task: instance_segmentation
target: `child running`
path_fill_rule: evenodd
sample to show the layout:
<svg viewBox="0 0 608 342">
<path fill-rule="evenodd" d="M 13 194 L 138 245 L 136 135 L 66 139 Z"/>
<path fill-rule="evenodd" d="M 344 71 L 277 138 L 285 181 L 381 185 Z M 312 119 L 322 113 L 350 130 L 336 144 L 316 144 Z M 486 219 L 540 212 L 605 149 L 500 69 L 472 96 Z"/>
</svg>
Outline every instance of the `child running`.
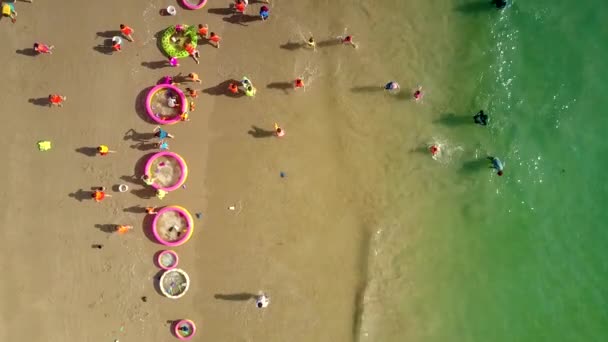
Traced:
<svg viewBox="0 0 608 342">
<path fill-rule="evenodd" d="M 132 35 L 134 32 L 134 30 L 130 27 L 126 25 L 122 24 L 120 24 L 120 30 L 123 36 L 131 42 L 134 42 Z"/>
<path fill-rule="evenodd" d="M 63 106 L 63 102 L 68 98 L 66 96 L 62 96 L 57 94 L 50 94 L 48 97 L 50 107 L 54 106 L 61 107 Z"/>
<path fill-rule="evenodd" d="M 209 40 L 212 44 L 213 45 L 217 48 L 221 47 L 220 46 L 221 37 L 213 32 L 211 32 L 210 35 Z"/>
<path fill-rule="evenodd" d="M 52 54 L 52 51 L 50 50 L 54 49 L 54 45 L 50 45 L 50 46 L 45 44 L 36 42 L 33 46 L 34 51 L 39 54 Z"/>
</svg>

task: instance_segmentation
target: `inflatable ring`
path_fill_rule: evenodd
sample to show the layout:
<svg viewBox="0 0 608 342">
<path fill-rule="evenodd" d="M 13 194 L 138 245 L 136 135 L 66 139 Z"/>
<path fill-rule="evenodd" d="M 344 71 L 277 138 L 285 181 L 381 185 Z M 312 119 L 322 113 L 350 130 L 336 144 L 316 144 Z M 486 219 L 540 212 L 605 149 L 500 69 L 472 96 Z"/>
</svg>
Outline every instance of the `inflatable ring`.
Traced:
<svg viewBox="0 0 608 342">
<path fill-rule="evenodd" d="M 179 260 L 177 253 L 172 250 L 163 250 L 158 254 L 157 259 L 157 263 L 160 268 L 164 270 L 169 270 L 177 267 Z M 167 259 L 170 263 L 171 264 L 167 264 Z"/>
<path fill-rule="evenodd" d="M 180 206 L 169 206 L 163 208 L 156 214 L 152 223 L 152 232 L 156 240 L 161 244 L 166 246 L 173 247 L 179 246 L 185 243 L 189 240 L 192 235 L 193 231 L 193 221 L 192 217 L 188 211 L 184 208 Z M 176 240 L 170 241 L 166 240 L 162 237 L 160 235 L 157 229 L 157 225 L 160 218 L 165 213 L 169 212 L 171 211 L 176 212 L 180 215 L 185 219 L 187 224 L 186 231 L 181 237 Z"/>
<path fill-rule="evenodd" d="M 200 9 L 206 5 L 207 0 L 199 0 L 199 1 L 198 5 L 194 5 L 188 2 L 188 0 L 183 0 L 181 1 L 183 5 L 183 6 L 187 8 L 187 9 L 194 10 Z"/>
<path fill-rule="evenodd" d="M 159 152 L 151 156 L 146 163 L 145 168 L 144 174 L 153 179 L 153 175 L 152 166 L 155 160 L 162 157 L 172 158 L 176 160 L 181 170 L 181 174 L 176 183 L 170 186 L 163 187 L 155 182 L 151 184 L 152 187 L 169 192 L 177 189 L 184 184 L 187 178 L 188 174 L 188 170 L 187 165 L 184 160 L 181 156 L 175 153 L 171 152 L 163 151 L 164 152 Z"/>
<path fill-rule="evenodd" d="M 167 56 L 170 57 L 184 58 L 189 57 L 189 53 L 184 49 L 180 47 L 179 50 L 176 46 L 176 44 L 171 41 L 171 37 L 177 32 L 175 26 L 170 26 L 162 34 L 160 42 L 162 49 Z M 184 25 L 184 31 L 183 35 L 189 37 L 193 46 L 198 46 L 198 33 L 196 27 L 192 26 Z"/>
<path fill-rule="evenodd" d="M 180 100 L 180 104 L 179 108 L 181 113 L 187 112 L 188 108 L 188 102 L 184 93 L 178 88 L 172 85 L 168 84 L 161 84 L 154 87 L 149 91 L 145 101 L 146 101 L 145 105 L 147 113 L 153 121 L 162 125 L 167 124 L 175 124 L 181 120 L 180 116 L 178 115 L 170 119 L 163 119 L 157 116 L 153 111 L 151 107 L 151 102 L 154 95 L 159 91 L 163 89 L 167 89 L 171 90 L 175 92 L 179 95 Z"/>
<path fill-rule="evenodd" d="M 189 288 L 190 283 L 190 279 L 187 273 L 180 269 L 175 268 L 175 269 L 165 271 L 161 276 L 159 282 L 159 287 L 162 294 L 168 298 L 175 299 L 181 298 L 185 295 Z"/>
<path fill-rule="evenodd" d="M 178 339 L 184 341 L 189 340 L 195 335 L 196 331 L 196 326 L 192 320 L 186 319 L 182 319 L 175 324 L 173 332 Z M 186 327 L 186 332 L 182 331 L 182 327 Z"/>
</svg>

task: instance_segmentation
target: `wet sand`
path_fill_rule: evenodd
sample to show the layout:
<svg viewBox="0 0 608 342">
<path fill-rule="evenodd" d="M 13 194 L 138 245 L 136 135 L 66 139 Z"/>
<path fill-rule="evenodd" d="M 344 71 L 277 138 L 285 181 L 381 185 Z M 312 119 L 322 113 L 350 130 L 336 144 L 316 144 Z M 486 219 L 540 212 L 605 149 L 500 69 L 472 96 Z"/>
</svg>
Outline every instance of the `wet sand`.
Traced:
<svg viewBox="0 0 608 342">
<path fill-rule="evenodd" d="M 338 119 L 328 117 L 333 101 L 320 81 L 297 95 L 284 86 L 308 68 L 323 67 L 328 51 L 321 51 L 314 58 L 311 51 L 280 49 L 281 45 L 301 36 L 291 23 L 299 11 L 313 9 L 304 3 L 299 9 L 274 0 L 270 22 L 251 21 L 241 25 L 222 12 L 228 2 L 210 1 L 202 11 L 178 10 L 177 17 L 160 17 L 159 10 L 168 3 L 155 1 L 140 4 L 115 1 L 86 3 L 69 0 L 59 4 L 45 2 L 17 3 L 18 21 L 13 26 L 6 18 L 0 21 L 4 78 L 2 87 L 4 133 L 0 138 L 4 150 L 6 183 L 0 193 L 2 268 L 12 278 L 1 282 L 0 341 L 42 341 L 140 341 L 173 341 L 167 321 L 188 318 L 196 322 L 200 331 L 192 341 L 349 341 L 355 336 L 362 264 L 365 260 L 366 222 L 362 201 L 352 186 L 352 162 L 338 152 L 342 137 L 331 134 L 330 125 Z M 139 180 L 146 159 L 154 150 L 145 139 L 156 125 L 147 122 L 142 107 L 147 90 L 163 76 L 193 71 L 201 75 L 203 91 L 190 122 L 164 127 L 177 138 L 170 140 L 171 150 L 185 158 L 190 170 L 185 189 L 176 190 L 160 202 Z M 150 218 L 144 215 L 143 207 L 177 204 L 202 215 L 189 242 L 175 249 L 193 284 L 184 298 L 175 301 L 162 297 L 155 286 L 161 271 L 154 266 L 155 253 L 164 248 L 150 240 Z M 205 22 L 223 38 L 221 49 L 201 45 L 201 65 L 182 58 L 180 68 L 167 68 L 152 36 L 170 25 L 180 23 L 195 24 Z M 124 42 L 123 52 L 109 56 L 99 44 L 112 37 L 122 21 L 135 29 L 135 43 Z M 255 99 L 221 96 L 228 80 L 248 76 L 259 90 Z M 110 189 L 121 183 L 130 185 L 129 193 L 109 192 L 113 196 L 98 204 L 89 199 L 90 187 L 105 186 Z M 56 45 L 53 55 L 30 56 L 33 41 Z M 63 108 L 46 108 L 44 99 L 50 92 L 68 96 Z M 256 309 L 252 298 L 259 290 L 268 293 L 272 302 L 266 310 Z M 286 129 L 288 135 L 281 140 L 266 135 L 276 121 Z M 115 224 L 132 224 L 136 229 L 122 236 L 110 233 Z M 118 152 L 104 157 L 94 156 L 94 148 L 101 143 Z M 39 153 L 35 142 L 47 139 L 53 142 L 53 150 Z M 301 19 L 304 26 L 315 27 L 323 18 Z M 342 31 L 341 24 L 320 29 L 324 32 Z M 339 49 L 336 53 L 342 56 L 353 51 Z M 254 15 L 261 4 L 250 4 Z M 103 249 L 91 249 L 92 244 L 103 244 Z M 329 125 L 319 124 L 325 116 Z"/>
</svg>

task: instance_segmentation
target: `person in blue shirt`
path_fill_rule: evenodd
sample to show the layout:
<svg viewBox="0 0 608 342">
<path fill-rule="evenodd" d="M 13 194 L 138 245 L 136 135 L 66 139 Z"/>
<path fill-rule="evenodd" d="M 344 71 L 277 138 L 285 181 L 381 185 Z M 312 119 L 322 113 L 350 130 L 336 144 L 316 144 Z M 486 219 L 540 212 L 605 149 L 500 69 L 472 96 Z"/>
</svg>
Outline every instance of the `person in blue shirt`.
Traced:
<svg viewBox="0 0 608 342">
<path fill-rule="evenodd" d="M 491 156 L 489 156 L 487 157 L 491 164 L 490 168 L 496 169 L 498 177 L 503 175 L 503 164 L 498 158 Z"/>
<path fill-rule="evenodd" d="M 265 5 L 260 8 L 260 12 L 259 13 L 262 20 L 265 21 L 269 16 L 269 8 Z"/>
<path fill-rule="evenodd" d="M 158 126 L 154 129 L 154 136 L 162 140 L 162 139 L 169 138 L 174 138 L 174 136 L 161 128 L 162 127 Z"/>
</svg>

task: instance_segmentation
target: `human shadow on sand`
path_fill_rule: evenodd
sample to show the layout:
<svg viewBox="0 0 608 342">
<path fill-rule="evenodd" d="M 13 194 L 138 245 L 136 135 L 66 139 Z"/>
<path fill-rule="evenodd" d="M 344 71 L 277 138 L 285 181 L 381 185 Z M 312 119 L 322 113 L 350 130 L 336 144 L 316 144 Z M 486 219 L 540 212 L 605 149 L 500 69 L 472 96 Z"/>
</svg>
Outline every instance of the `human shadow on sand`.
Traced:
<svg viewBox="0 0 608 342">
<path fill-rule="evenodd" d="M 142 62 L 141 65 L 153 70 L 164 68 L 169 66 L 168 62 L 163 60 L 164 61 L 162 61 Z"/>
<path fill-rule="evenodd" d="M 109 30 L 105 31 L 101 31 L 96 33 L 96 34 L 98 37 L 109 38 L 111 39 L 112 38 L 115 36 L 122 36 L 121 31 L 117 30 Z"/>
<path fill-rule="evenodd" d="M 123 208 L 123 212 L 125 212 L 137 214 L 141 214 L 146 213 L 146 208 L 142 206 L 138 205 L 134 205 L 136 206 L 126 207 L 128 208 Z"/>
<path fill-rule="evenodd" d="M 90 157 L 93 157 L 97 155 L 97 148 L 95 147 L 81 147 L 74 150 L 77 152 L 83 154 Z"/>
<path fill-rule="evenodd" d="M 116 230 L 116 225 L 114 224 L 95 224 L 95 228 L 96 228 L 103 232 L 108 233 L 114 233 Z"/>
<path fill-rule="evenodd" d="M 307 45 L 304 43 L 298 42 L 294 42 L 288 41 L 287 43 L 280 45 L 280 48 L 283 49 L 293 51 L 300 49 L 305 47 Z"/>
<path fill-rule="evenodd" d="M 144 187 L 146 188 L 135 189 L 131 190 L 131 193 L 138 197 L 142 199 L 150 199 L 154 197 L 156 193 L 155 189 L 151 187 Z"/>
<path fill-rule="evenodd" d="M 474 123 L 472 117 L 468 116 L 457 116 L 453 113 L 446 113 L 441 115 L 439 119 L 435 120 L 434 123 L 439 124 L 440 124 L 451 127 L 455 127 L 465 125 L 469 125 L 473 123 Z"/>
<path fill-rule="evenodd" d="M 255 138 L 265 138 L 274 136 L 275 132 L 275 131 L 263 129 L 254 125 L 251 125 L 252 129 L 248 131 L 248 134 Z"/>
<path fill-rule="evenodd" d="M 147 162 L 155 153 L 156 152 L 151 152 L 153 153 L 148 153 L 143 156 L 135 163 L 133 173 L 134 177 L 138 178 L 145 174 L 145 166 Z"/>
<path fill-rule="evenodd" d="M 28 102 L 34 105 L 46 107 L 49 107 L 50 105 L 49 98 L 47 97 L 43 97 L 39 98 L 32 98 L 28 99 Z"/>
<path fill-rule="evenodd" d="M 316 46 L 319 48 L 335 46 L 340 45 L 342 44 L 342 40 L 338 38 L 332 38 L 334 39 L 329 39 L 321 41 L 316 43 Z"/>
<path fill-rule="evenodd" d="M 140 118 L 146 122 L 154 124 L 157 123 L 153 121 L 148 114 L 146 107 L 146 102 L 147 96 L 149 92 L 153 87 L 148 87 L 144 89 L 136 96 L 134 105 L 136 113 L 137 113 Z"/>
<path fill-rule="evenodd" d="M 247 26 L 246 23 L 254 22 L 255 21 L 262 20 L 260 16 L 255 15 L 243 14 L 234 14 L 233 16 L 227 17 L 222 18 L 223 21 L 233 24 L 239 24 L 237 25 Z"/>
<path fill-rule="evenodd" d="M 229 91 L 228 88 L 231 83 L 235 83 L 238 84 L 241 82 L 233 79 L 229 80 L 223 81 L 223 82 L 215 86 L 207 88 L 202 90 L 202 92 L 207 94 L 216 96 L 223 95 L 236 98 L 244 96 L 245 95 L 241 92 L 234 94 Z"/>
<path fill-rule="evenodd" d="M 208 13 L 220 15 L 226 15 L 224 16 L 235 14 L 235 10 L 232 8 L 210 8 L 209 10 L 208 8 Z"/>
<path fill-rule="evenodd" d="M 24 49 L 16 50 L 16 53 L 19 54 L 32 57 L 38 56 L 37 55 L 36 51 L 32 48 L 26 48 Z"/>
<path fill-rule="evenodd" d="M 90 191 L 86 191 L 82 189 L 80 189 L 70 194 L 67 196 L 74 198 L 80 202 L 87 199 L 91 199 L 91 193 Z"/>
<path fill-rule="evenodd" d="M 162 274 L 166 272 L 165 270 L 160 270 L 160 271 L 156 273 L 152 279 L 154 288 L 158 295 L 165 297 L 163 296 L 165 296 L 162 292 L 160 288 L 160 281 Z M 156 242 L 158 241 L 154 240 L 152 241 Z"/>
<path fill-rule="evenodd" d="M 134 175 L 124 175 L 119 178 L 122 180 L 133 184 L 142 185 L 146 185 L 141 178 Z"/>
<path fill-rule="evenodd" d="M 112 41 L 111 39 L 104 39 L 102 44 L 97 45 L 93 47 L 93 51 L 94 50 L 100 53 L 108 55 L 113 55 L 112 44 L 113 46 Z"/>
<path fill-rule="evenodd" d="M 142 229 L 144 234 L 150 241 L 158 244 L 159 243 L 154 236 L 153 232 L 152 231 L 152 226 L 154 219 L 157 216 L 153 215 L 145 215 L 143 218 L 142 225 Z"/>
<path fill-rule="evenodd" d="M 130 145 L 130 147 L 141 151 L 150 151 L 158 148 L 158 144 L 155 142 L 139 142 L 133 145 Z"/>
<path fill-rule="evenodd" d="M 377 92 L 380 92 L 385 90 L 384 88 L 377 85 L 373 85 L 369 86 L 356 86 L 351 88 L 351 91 L 355 93 Z"/>
<path fill-rule="evenodd" d="M 246 301 L 257 297 L 257 295 L 256 294 L 243 292 L 244 293 L 223 294 L 216 294 L 215 293 L 214 298 L 221 300 L 236 301 Z"/>
<path fill-rule="evenodd" d="M 291 89 L 295 88 L 294 87 L 292 82 L 274 82 L 266 85 L 267 88 L 272 89 L 276 89 L 281 90 L 286 94 L 288 94 L 288 90 Z"/>
<path fill-rule="evenodd" d="M 125 134 L 123 138 L 123 140 L 131 140 L 137 142 L 146 142 L 152 139 L 154 139 L 155 135 L 154 133 L 150 132 L 140 133 L 136 131 L 134 130 L 136 129 L 129 129 Z"/>
</svg>

